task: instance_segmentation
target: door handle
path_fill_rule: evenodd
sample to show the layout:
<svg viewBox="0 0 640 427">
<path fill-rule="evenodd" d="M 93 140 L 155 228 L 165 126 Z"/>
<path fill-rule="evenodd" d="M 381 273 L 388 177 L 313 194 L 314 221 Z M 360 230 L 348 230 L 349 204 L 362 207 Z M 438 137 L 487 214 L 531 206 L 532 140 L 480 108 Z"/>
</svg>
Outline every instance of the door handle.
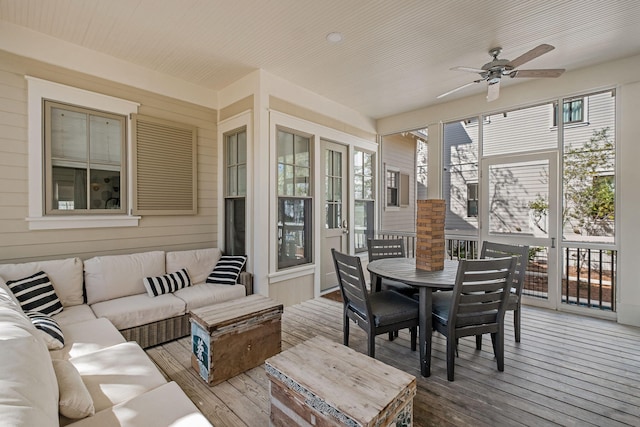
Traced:
<svg viewBox="0 0 640 427">
<path fill-rule="evenodd" d="M 345 218 L 342 222 L 342 230 L 343 234 L 347 234 L 349 233 L 348 224 L 346 219 Z"/>
</svg>

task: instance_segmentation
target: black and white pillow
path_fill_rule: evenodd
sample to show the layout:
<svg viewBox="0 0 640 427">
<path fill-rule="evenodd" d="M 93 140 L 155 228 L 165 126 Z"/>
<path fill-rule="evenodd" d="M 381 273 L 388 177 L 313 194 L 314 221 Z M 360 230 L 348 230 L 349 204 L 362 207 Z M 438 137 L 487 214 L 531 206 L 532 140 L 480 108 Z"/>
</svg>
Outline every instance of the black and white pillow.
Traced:
<svg viewBox="0 0 640 427">
<path fill-rule="evenodd" d="M 148 277 L 144 278 L 144 285 L 149 296 L 153 297 L 168 293 L 171 293 L 186 287 L 191 286 L 191 280 L 186 269 L 184 268 L 176 272 L 156 277 Z"/>
<path fill-rule="evenodd" d="M 24 311 L 37 311 L 44 314 L 53 315 L 62 312 L 63 307 L 51 283 L 49 278 L 45 272 L 41 271 L 31 276 L 16 280 L 6 282 L 8 287 L 13 293 Z"/>
<path fill-rule="evenodd" d="M 238 277 L 246 262 L 248 256 L 238 256 L 224 255 L 226 256 L 221 256 L 213 270 L 209 275 L 206 280 L 207 283 L 215 283 L 229 285 L 236 285 Z"/>
<path fill-rule="evenodd" d="M 27 311 L 25 314 L 29 317 L 34 326 L 39 330 L 41 338 L 45 341 L 49 350 L 55 350 L 63 348 L 64 344 L 64 336 L 57 322 L 50 316 L 40 312 L 34 311 Z"/>
</svg>

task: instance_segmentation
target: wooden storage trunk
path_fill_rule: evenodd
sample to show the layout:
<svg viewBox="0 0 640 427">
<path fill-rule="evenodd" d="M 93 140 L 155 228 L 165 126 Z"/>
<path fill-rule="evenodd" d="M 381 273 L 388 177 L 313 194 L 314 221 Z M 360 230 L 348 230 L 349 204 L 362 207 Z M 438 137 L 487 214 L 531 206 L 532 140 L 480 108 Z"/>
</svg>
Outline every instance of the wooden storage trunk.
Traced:
<svg viewBox="0 0 640 427">
<path fill-rule="evenodd" d="M 192 366 L 208 384 L 214 385 L 261 364 L 268 358 L 281 351 L 281 316 L 284 305 L 260 295 L 251 295 L 243 298 L 191 310 Z"/>
<path fill-rule="evenodd" d="M 416 393 L 416 381 L 415 377 L 323 337 L 317 336 L 266 360 L 265 368 L 270 381 L 270 424 L 274 426 L 286 426 L 299 425 L 310 426 L 411 426 L 413 415 L 413 398 Z"/>
</svg>

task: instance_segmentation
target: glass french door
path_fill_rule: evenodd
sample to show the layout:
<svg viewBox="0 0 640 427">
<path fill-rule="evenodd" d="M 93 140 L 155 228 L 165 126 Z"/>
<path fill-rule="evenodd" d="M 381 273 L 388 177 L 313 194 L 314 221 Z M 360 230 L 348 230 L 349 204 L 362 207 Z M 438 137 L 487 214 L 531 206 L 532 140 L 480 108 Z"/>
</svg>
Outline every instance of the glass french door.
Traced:
<svg viewBox="0 0 640 427">
<path fill-rule="evenodd" d="M 523 293 L 523 298 L 527 304 L 556 308 L 560 305 L 559 293 L 558 266 L 558 151 L 551 151 L 541 153 L 516 155 L 495 156 L 483 158 L 481 169 L 480 232 L 481 239 L 500 243 L 528 245 L 530 249 L 527 271 Z"/>
<path fill-rule="evenodd" d="M 323 181 L 324 189 L 322 199 L 323 209 L 322 244 L 320 293 L 324 293 L 336 288 L 338 284 L 331 252 L 332 247 L 341 252 L 348 252 L 348 217 L 347 213 L 348 205 L 347 195 L 348 191 L 347 179 L 348 175 L 347 146 L 323 140 L 322 141 Z"/>
</svg>

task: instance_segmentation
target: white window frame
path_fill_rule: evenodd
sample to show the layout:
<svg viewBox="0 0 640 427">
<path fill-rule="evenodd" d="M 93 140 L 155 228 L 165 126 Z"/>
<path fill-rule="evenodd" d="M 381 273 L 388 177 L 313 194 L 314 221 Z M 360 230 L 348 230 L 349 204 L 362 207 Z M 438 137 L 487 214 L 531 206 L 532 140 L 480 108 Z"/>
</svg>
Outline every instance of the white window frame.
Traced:
<svg viewBox="0 0 640 427">
<path fill-rule="evenodd" d="M 127 170 L 121 172 L 127 174 L 128 196 L 127 206 L 130 211 L 132 205 L 131 194 L 131 150 L 131 114 L 137 113 L 140 104 L 130 101 L 96 93 L 44 80 L 29 76 L 25 76 L 28 86 L 28 194 L 29 205 L 27 221 L 31 230 L 92 228 L 137 226 L 141 217 L 128 214 L 118 215 L 44 215 L 44 208 L 45 189 L 44 184 L 43 115 L 43 100 L 47 99 L 97 110 L 106 111 L 122 115 L 127 117 Z"/>
<path fill-rule="evenodd" d="M 247 167 L 245 203 L 246 226 L 245 231 L 245 250 L 249 256 L 247 262 L 247 271 L 253 271 L 253 267 L 255 256 L 253 256 L 253 235 L 255 227 L 254 223 L 255 219 L 253 212 L 254 203 L 253 182 L 254 178 L 253 143 L 253 128 L 252 124 L 253 110 L 247 110 L 220 122 L 218 126 L 218 141 L 224 141 L 218 145 L 218 180 L 219 184 L 218 201 L 218 206 L 225 207 L 226 190 L 226 162 L 224 142 L 225 140 L 225 134 L 244 127 L 246 129 L 247 137 L 246 146 L 247 144 Z M 224 208 L 218 210 L 218 236 L 224 236 L 226 223 Z M 219 242 L 220 247 L 225 251 L 224 242 L 224 237 Z"/>
</svg>

